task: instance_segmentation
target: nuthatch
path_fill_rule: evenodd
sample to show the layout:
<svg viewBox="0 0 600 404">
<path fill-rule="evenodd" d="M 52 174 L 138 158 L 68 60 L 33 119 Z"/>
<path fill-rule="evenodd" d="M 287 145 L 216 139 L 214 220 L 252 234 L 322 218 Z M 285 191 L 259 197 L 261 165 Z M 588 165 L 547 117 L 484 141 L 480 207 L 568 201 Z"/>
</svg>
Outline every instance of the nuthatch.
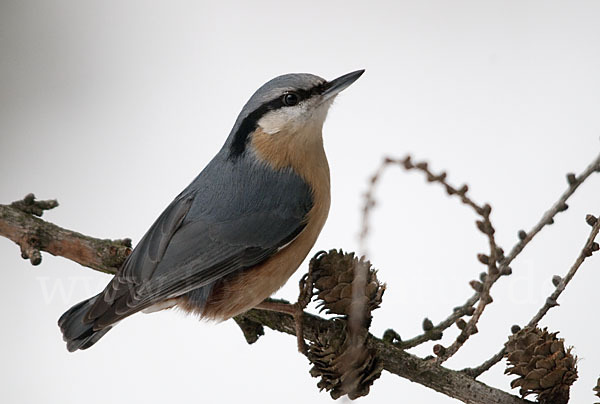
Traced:
<svg viewBox="0 0 600 404">
<path fill-rule="evenodd" d="M 242 109 L 223 147 L 197 177 L 174 200 L 155 221 L 106 288 L 99 294 L 74 306 L 62 315 L 58 322 L 69 351 L 90 348 L 119 321 L 139 311 L 154 311 L 176 306 L 207 319 L 224 320 L 255 307 L 281 287 L 301 264 L 313 246 L 327 218 L 330 205 L 330 175 L 322 139 L 322 127 L 329 108 L 335 96 L 360 77 L 365 70 L 359 70 L 329 81 L 310 74 L 287 74 L 272 79 L 257 90 Z"/>
</svg>

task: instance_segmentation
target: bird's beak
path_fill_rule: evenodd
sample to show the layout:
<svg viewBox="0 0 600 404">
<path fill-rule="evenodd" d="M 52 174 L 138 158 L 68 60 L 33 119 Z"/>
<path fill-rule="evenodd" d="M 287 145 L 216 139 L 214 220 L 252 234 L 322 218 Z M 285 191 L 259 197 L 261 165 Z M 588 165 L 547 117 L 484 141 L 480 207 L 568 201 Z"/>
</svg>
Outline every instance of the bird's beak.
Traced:
<svg viewBox="0 0 600 404">
<path fill-rule="evenodd" d="M 327 100 L 335 96 L 345 89 L 353 83 L 363 74 L 365 70 L 358 70 L 344 75 L 326 83 L 325 85 L 325 89 L 322 94 L 323 101 Z"/>
</svg>

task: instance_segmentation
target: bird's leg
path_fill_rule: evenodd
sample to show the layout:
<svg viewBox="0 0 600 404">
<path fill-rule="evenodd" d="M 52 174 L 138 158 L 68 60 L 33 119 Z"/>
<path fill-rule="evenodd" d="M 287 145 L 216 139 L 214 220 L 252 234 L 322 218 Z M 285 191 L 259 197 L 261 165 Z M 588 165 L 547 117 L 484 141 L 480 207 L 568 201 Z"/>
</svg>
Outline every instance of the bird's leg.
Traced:
<svg viewBox="0 0 600 404">
<path fill-rule="evenodd" d="M 303 311 L 310 302 L 313 295 L 313 287 L 312 270 L 314 258 L 310 261 L 308 273 L 302 277 L 299 283 L 299 288 L 300 290 L 298 300 L 294 305 L 296 310 L 294 317 L 296 330 L 298 350 L 305 355 L 307 354 L 307 350 L 303 335 Z"/>
<path fill-rule="evenodd" d="M 266 300 L 257 305 L 256 308 L 259 309 L 284 313 L 293 316 L 295 323 L 296 332 L 298 347 L 298 351 L 306 356 L 307 350 L 303 336 L 303 324 L 302 319 L 304 306 L 302 306 L 299 302 L 292 304 L 278 301 Z"/>
<path fill-rule="evenodd" d="M 306 356 L 307 350 L 303 335 L 303 311 L 311 300 L 313 295 L 313 287 L 312 270 L 315 259 L 322 253 L 320 252 L 310 261 L 308 273 L 303 276 L 299 283 L 300 292 L 297 303 L 291 304 L 279 301 L 265 300 L 255 307 L 260 309 L 285 313 L 293 316 L 295 323 L 298 351 Z"/>
<path fill-rule="evenodd" d="M 287 302 L 274 300 L 269 298 L 258 304 L 255 308 L 265 310 L 283 313 L 288 314 L 294 316 L 295 312 L 295 305 Z"/>
</svg>

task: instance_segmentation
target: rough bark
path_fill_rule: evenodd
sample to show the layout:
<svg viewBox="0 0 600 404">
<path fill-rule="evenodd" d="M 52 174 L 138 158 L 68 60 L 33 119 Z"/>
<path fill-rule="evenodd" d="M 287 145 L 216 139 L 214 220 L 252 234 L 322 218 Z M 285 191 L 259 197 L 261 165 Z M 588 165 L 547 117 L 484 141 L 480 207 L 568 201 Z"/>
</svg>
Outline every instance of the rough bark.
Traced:
<svg viewBox="0 0 600 404">
<path fill-rule="evenodd" d="M 34 265 L 38 265 L 41 261 L 41 257 L 34 252 L 44 251 L 56 256 L 61 256 L 85 266 L 105 273 L 114 274 L 131 251 L 130 240 L 101 240 L 62 228 L 25 212 L 16 207 L 8 205 L 0 205 L 0 235 L 6 237 L 20 246 L 23 258 L 29 258 Z"/>
</svg>

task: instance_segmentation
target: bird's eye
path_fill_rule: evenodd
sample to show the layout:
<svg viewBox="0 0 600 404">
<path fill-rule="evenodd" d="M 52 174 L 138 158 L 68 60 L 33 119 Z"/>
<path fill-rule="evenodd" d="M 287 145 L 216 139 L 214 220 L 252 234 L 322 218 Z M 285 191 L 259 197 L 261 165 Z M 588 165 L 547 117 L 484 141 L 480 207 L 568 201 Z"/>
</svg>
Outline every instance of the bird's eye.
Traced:
<svg viewBox="0 0 600 404">
<path fill-rule="evenodd" d="M 288 93 L 283 96 L 283 103 L 287 106 L 293 106 L 298 104 L 299 102 L 299 97 L 297 94 L 293 93 Z"/>
</svg>

